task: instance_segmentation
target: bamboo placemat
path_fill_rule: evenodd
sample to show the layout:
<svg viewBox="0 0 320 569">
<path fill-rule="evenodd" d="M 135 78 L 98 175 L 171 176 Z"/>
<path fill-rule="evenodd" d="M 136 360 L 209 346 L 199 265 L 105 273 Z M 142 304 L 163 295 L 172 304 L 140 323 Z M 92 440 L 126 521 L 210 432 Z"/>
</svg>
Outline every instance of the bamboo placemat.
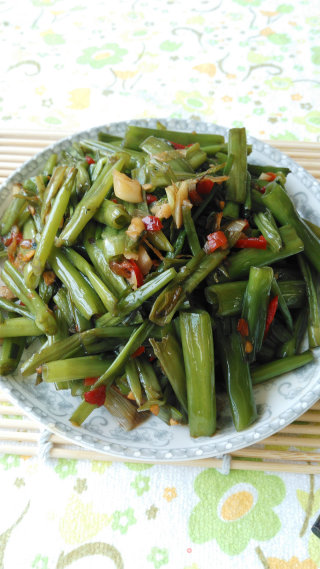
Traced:
<svg viewBox="0 0 320 569">
<path fill-rule="evenodd" d="M 260 443 L 231 453 L 230 469 L 270 471 L 320 474 L 320 401 L 315 406 L 296 421 L 279 432 Z M 18 407 L 10 402 L 6 395 L 0 392 L 0 453 L 20 455 L 26 457 L 38 456 L 41 445 L 43 431 L 40 424 L 32 420 Z M 82 459 L 86 460 L 138 462 L 124 457 L 115 457 L 82 448 L 55 434 L 50 434 L 45 441 L 52 444 L 48 457 L 53 458 Z M 221 458 L 209 458 L 179 462 L 163 462 L 162 464 L 186 466 L 192 466 L 221 468 L 224 464 Z"/>
<path fill-rule="evenodd" d="M 61 131 L 47 133 L 42 131 L 34 132 L 28 131 L 24 132 L 11 130 L 0 132 L 0 183 L 4 181 L 19 166 L 24 162 L 49 145 L 71 133 Z M 266 141 L 276 148 L 277 148 L 295 160 L 303 167 L 311 173 L 315 178 L 320 179 L 320 144 L 308 142 L 272 141 Z"/>
<path fill-rule="evenodd" d="M 320 474 L 320 401 L 296 421 L 278 433 L 258 444 L 231 453 L 230 469 Z M 21 409 L 10 402 L 6 395 L 0 392 L 0 453 L 15 454 L 28 457 L 39 455 L 42 432 L 41 425 L 31 420 Z M 40 132 L 22 132 L 13 130 L 0 133 L 0 184 L 4 181 L 17 167 L 47 146 L 69 134 L 65 132 L 48 133 Z M 320 145 L 315 143 L 306 143 L 279 141 L 272 141 L 270 144 L 287 154 L 308 171 L 316 178 L 320 180 Z M 130 462 L 130 459 L 110 456 L 85 449 L 70 443 L 58 435 L 51 434 L 48 440 L 51 444 L 49 456 L 53 458 L 85 459 L 89 460 Z M 170 465 L 195 466 L 220 468 L 224 465 L 222 459 L 210 458 L 180 462 L 164 462 Z"/>
</svg>

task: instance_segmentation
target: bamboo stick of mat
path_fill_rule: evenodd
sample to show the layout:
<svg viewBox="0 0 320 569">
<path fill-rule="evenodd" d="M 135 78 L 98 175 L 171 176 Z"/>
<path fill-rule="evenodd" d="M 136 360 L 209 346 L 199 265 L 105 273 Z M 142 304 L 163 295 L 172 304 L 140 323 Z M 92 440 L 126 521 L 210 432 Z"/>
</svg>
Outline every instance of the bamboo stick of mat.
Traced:
<svg viewBox="0 0 320 569">
<path fill-rule="evenodd" d="M 41 131 L 25 132 L 15 131 L 5 131 L 0 136 L 0 182 L 2 182 L 10 175 L 14 172 L 17 167 L 40 151 L 54 142 L 70 134 L 66 132 L 45 132 Z M 309 171 L 315 178 L 320 179 L 320 144 L 311 142 L 283 141 L 273 140 L 275 141 L 268 141 L 268 143 L 284 152 L 296 161 L 300 165 Z"/>
<path fill-rule="evenodd" d="M 308 462 L 284 462 L 267 460 L 268 454 L 266 452 L 266 459 L 258 462 L 251 459 L 247 460 L 244 458 L 236 458 L 231 454 L 230 470 L 249 470 L 262 471 L 285 472 L 304 474 L 320 474 L 320 465 Z M 125 462 L 137 462 L 137 459 L 125 458 L 117 456 L 111 456 L 80 448 L 66 448 L 53 446 L 49 455 L 50 458 L 62 458 L 78 460 Z M 170 466 L 175 466 L 217 468 L 221 468 L 223 463 L 222 459 L 214 458 L 208 458 L 197 460 L 189 460 L 181 462 L 169 461 L 161 461 L 161 463 Z M 38 453 L 38 446 L 24 445 L 16 445 L 8 443 L 4 445 L 0 444 L 0 452 L 28 457 L 36 457 Z M 144 461 L 143 462 L 150 463 L 150 461 Z M 287 459 L 293 461 L 293 458 Z"/>
<path fill-rule="evenodd" d="M 320 405 L 318 401 L 313 408 L 302 415 L 296 422 L 274 435 L 257 444 L 250 447 L 231 452 L 231 469 L 236 469 L 283 472 L 320 474 L 320 453 L 316 451 L 320 445 L 319 421 L 320 417 Z M 10 398 L 5 394 L 0 392 L 0 452 L 25 456 L 37 456 L 39 448 L 40 425 L 27 418 L 23 410 L 10 402 Z M 49 458 L 62 458 L 122 462 L 135 462 L 135 459 L 129 459 L 125 457 L 117 457 L 82 448 L 54 433 L 49 438 L 52 445 Z M 180 462 L 165 460 L 161 463 L 173 466 L 213 467 L 218 468 L 222 466 L 222 460 L 217 458 L 191 460 Z M 291 436 L 289 427 L 294 427 L 296 435 Z M 303 427 L 307 427 L 307 433 L 303 434 Z"/>
</svg>

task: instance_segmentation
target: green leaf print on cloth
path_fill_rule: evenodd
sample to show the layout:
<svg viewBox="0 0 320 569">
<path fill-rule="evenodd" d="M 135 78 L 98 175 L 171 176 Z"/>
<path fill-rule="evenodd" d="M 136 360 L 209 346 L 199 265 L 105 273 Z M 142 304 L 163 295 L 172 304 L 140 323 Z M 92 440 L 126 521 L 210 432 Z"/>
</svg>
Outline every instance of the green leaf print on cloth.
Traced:
<svg viewBox="0 0 320 569">
<path fill-rule="evenodd" d="M 311 48 L 312 50 L 312 54 L 313 54 L 311 59 L 314 64 L 316 65 L 320 65 L 320 47 L 316 46 Z"/>
<path fill-rule="evenodd" d="M 189 531 L 191 539 L 196 543 L 204 543 L 215 538 L 223 552 L 232 555 L 240 554 L 247 546 L 250 540 L 264 541 L 272 538 L 279 532 L 281 525 L 279 518 L 272 508 L 282 502 L 285 496 L 285 486 L 283 482 L 278 476 L 265 474 L 261 472 L 232 471 L 228 476 L 223 475 L 211 468 L 203 472 L 196 478 L 194 488 L 201 501 L 194 507 L 189 520 Z"/>
<path fill-rule="evenodd" d="M 32 569 L 48 569 L 48 557 L 45 557 L 39 554 L 38 554 L 33 561 L 32 565 Z"/>
<path fill-rule="evenodd" d="M 113 517 L 112 530 L 119 530 L 121 534 L 126 534 L 129 527 L 137 522 L 134 516 L 134 512 L 133 508 L 128 508 L 124 511 L 118 511 L 118 510 L 113 513 Z"/>
<path fill-rule="evenodd" d="M 4 470 L 9 470 L 9 469 L 14 467 L 18 467 L 20 463 L 20 457 L 16 455 L 6 454 L 5 454 L 1 456 L 0 462 L 3 466 Z"/>
<path fill-rule="evenodd" d="M 117 43 L 108 43 L 98 47 L 90 47 L 83 50 L 83 55 L 78 58 L 76 62 L 83 64 L 88 64 L 95 69 L 99 69 L 107 65 L 120 63 L 122 61 L 122 57 L 128 53 L 128 50 L 120 47 Z"/>
<path fill-rule="evenodd" d="M 57 473 L 61 479 L 63 479 L 69 476 L 77 474 L 77 472 L 76 461 L 72 459 L 67 459 L 61 458 L 63 459 L 58 459 L 57 464 L 54 469 Z"/>
<path fill-rule="evenodd" d="M 138 496 L 141 496 L 146 492 L 150 490 L 150 477 L 139 474 L 135 478 L 133 482 L 131 482 L 131 487 L 134 488 Z"/>
<path fill-rule="evenodd" d="M 261 1 L 263 0 L 232 0 L 235 2 L 243 6 L 247 6 L 256 7 L 261 5 Z"/>
<path fill-rule="evenodd" d="M 160 569 L 161 566 L 167 564 L 169 560 L 168 550 L 167 549 L 163 549 L 156 547 L 152 547 L 151 551 L 147 558 L 148 561 L 152 562 L 155 568 L 156 569 Z"/>
</svg>

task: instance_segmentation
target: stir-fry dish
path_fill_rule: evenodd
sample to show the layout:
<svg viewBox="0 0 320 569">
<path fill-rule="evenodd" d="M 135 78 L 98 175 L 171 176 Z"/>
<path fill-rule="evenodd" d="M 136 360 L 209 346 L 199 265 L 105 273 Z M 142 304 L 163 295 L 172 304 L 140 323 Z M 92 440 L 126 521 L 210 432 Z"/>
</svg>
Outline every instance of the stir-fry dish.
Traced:
<svg viewBox="0 0 320 569">
<path fill-rule="evenodd" d="M 74 425 L 81 425 L 96 408 L 103 406 L 129 431 L 153 414 L 169 425 L 188 424 L 191 437 L 210 436 L 216 432 L 216 392 L 227 392 L 235 429 L 243 430 L 257 419 L 254 391 L 255 385 L 313 361 L 312 349 L 320 345 L 320 319 L 318 301 L 318 274 L 320 270 L 320 228 L 299 215 L 286 190 L 287 168 L 252 164 L 247 159 L 253 149 L 247 142 L 245 128 L 230 129 L 227 143 L 221 135 L 168 131 L 160 124 L 157 130 L 128 125 L 124 139 L 101 131 L 96 140 L 82 139 L 59 154 L 52 153 L 39 174 L 13 186 L 11 201 L 0 221 L 2 266 L 0 296 L 1 375 L 12 374 L 19 366 L 22 376 L 34 376 L 36 383 L 49 382 L 79 398 L 79 404 L 70 419 Z"/>
</svg>

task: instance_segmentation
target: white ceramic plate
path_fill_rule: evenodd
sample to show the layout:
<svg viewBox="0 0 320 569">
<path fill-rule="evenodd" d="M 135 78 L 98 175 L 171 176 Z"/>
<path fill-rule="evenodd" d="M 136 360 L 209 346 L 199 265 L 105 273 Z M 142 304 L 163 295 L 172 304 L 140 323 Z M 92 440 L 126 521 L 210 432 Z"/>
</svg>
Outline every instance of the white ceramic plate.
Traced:
<svg viewBox="0 0 320 569">
<path fill-rule="evenodd" d="M 189 435 L 188 427 L 169 427 L 155 417 L 131 432 L 124 432 L 104 408 L 93 412 L 81 428 L 73 427 L 68 419 L 81 400 L 71 396 L 68 391 L 56 391 L 53 385 L 41 384 L 35 387 L 33 378 L 22 378 L 18 372 L 10 377 L 0 379 L 0 385 L 27 414 L 39 421 L 43 426 L 77 444 L 106 454 L 139 460 L 158 462 L 165 461 L 180 461 L 218 456 L 245 447 L 261 440 L 275 433 L 299 417 L 304 411 L 312 406 L 320 397 L 320 371 L 319 350 L 314 350 L 315 361 L 295 372 L 286 374 L 254 389 L 259 415 L 257 422 L 245 431 L 238 432 L 234 429 L 227 401 L 219 398 L 218 417 L 218 430 L 214 437 L 193 439 Z M 253 152 L 250 158 L 250 162 L 278 165 L 289 167 L 292 173 L 288 177 L 288 190 L 301 213 L 310 220 L 319 223 L 320 219 L 320 184 L 300 166 L 279 151 L 260 141 L 249 137 L 248 142 L 253 144 Z M 1 215 L 7 205 L 12 185 L 36 174 L 43 165 L 50 154 L 68 148 L 72 141 L 82 138 L 94 138 L 101 129 L 123 136 L 128 122 L 121 122 L 99 127 L 73 135 L 49 147 L 19 168 L 1 187 Z M 211 124 L 185 120 L 161 120 L 169 129 L 223 134 L 227 139 L 227 129 Z M 129 123 L 155 127 L 157 120 L 140 120 Z"/>
</svg>

